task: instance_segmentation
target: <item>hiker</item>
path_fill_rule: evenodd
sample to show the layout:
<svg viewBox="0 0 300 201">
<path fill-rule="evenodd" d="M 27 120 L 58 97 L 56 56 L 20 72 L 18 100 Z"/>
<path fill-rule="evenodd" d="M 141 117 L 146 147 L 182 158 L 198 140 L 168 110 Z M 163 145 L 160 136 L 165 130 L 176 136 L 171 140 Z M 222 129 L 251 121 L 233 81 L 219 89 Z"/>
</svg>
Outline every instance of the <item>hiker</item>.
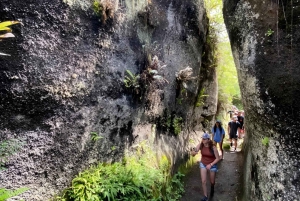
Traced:
<svg viewBox="0 0 300 201">
<path fill-rule="evenodd" d="M 239 124 L 240 122 L 241 133 L 243 136 L 244 132 L 244 116 L 242 115 L 242 111 L 239 111 L 237 116 L 238 120 Z"/>
<path fill-rule="evenodd" d="M 210 196 L 212 197 L 214 193 L 215 178 L 216 176 L 217 168 L 217 164 L 220 159 L 220 157 L 217 148 L 213 144 L 212 140 L 210 140 L 210 136 L 208 133 L 204 133 L 202 137 L 202 140 L 191 153 L 194 157 L 200 149 L 201 155 L 200 168 L 200 172 L 202 184 L 202 187 L 204 196 L 201 201 L 208 201 L 207 184 L 206 186 L 207 180 L 207 172 L 209 171 L 211 187 Z"/>
<path fill-rule="evenodd" d="M 238 123 L 238 119 L 237 116 L 233 116 L 232 121 L 231 120 L 228 124 L 228 133 L 230 141 L 230 144 L 231 148 L 233 144 L 232 141 L 234 141 L 234 151 L 236 151 L 237 145 L 237 138 L 240 138 L 240 133 L 241 127 L 239 121 Z"/>
<path fill-rule="evenodd" d="M 217 120 L 214 126 L 213 127 L 211 133 L 212 131 L 212 138 L 214 142 L 216 147 L 219 143 L 219 147 L 221 151 L 222 157 L 221 159 L 224 159 L 224 155 L 222 146 L 224 137 L 225 137 L 225 130 L 223 128 L 220 120 Z"/>
</svg>

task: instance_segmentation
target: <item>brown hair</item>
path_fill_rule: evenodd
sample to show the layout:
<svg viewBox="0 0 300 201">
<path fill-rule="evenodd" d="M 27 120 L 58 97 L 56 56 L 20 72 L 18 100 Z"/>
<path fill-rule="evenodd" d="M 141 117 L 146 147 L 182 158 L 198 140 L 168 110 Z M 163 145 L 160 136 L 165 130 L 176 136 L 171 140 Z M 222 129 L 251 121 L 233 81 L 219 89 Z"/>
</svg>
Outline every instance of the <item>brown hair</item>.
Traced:
<svg viewBox="0 0 300 201">
<path fill-rule="evenodd" d="M 213 148 L 214 144 L 213 146 L 213 141 L 209 139 L 207 140 L 209 140 L 208 143 L 210 149 L 214 149 Z M 202 149 L 204 145 L 203 142 L 201 142 L 199 150 L 200 149 L 201 150 Z"/>
</svg>

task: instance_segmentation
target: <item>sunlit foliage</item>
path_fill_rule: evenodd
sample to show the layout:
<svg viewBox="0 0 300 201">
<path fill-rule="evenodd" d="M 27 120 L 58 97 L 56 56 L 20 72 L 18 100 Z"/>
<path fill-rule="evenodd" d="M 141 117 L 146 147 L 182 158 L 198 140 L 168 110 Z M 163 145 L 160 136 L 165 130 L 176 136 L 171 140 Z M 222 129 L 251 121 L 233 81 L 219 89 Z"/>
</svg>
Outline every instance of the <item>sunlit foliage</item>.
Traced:
<svg viewBox="0 0 300 201">
<path fill-rule="evenodd" d="M 241 102 L 235 99 L 240 99 L 241 95 L 240 94 L 240 89 L 238 83 L 238 79 L 236 70 L 231 50 L 231 48 L 224 22 L 222 11 L 222 0 L 205 0 L 205 4 L 207 11 L 209 19 L 211 34 L 216 34 L 217 40 L 217 46 L 216 55 L 218 63 L 217 68 L 218 79 L 219 91 L 218 90 L 219 98 L 219 105 L 226 109 L 226 105 L 230 105 L 234 102 Z M 243 107 L 240 104 L 239 107 Z"/>
</svg>

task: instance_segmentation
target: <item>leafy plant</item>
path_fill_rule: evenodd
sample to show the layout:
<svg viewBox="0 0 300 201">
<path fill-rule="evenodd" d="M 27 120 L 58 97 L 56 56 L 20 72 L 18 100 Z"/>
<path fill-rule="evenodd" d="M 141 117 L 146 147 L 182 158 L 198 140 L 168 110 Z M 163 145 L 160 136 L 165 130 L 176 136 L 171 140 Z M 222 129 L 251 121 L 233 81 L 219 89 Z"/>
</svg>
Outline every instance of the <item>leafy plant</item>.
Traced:
<svg viewBox="0 0 300 201">
<path fill-rule="evenodd" d="M 199 92 L 196 103 L 196 107 L 200 107 L 204 105 L 205 101 L 204 103 L 204 97 L 208 97 L 210 95 L 206 95 L 204 94 L 205 92 L 205 88 L 203 88 L 200 90 L 200 94 Z"/>
<path fill-rule="evenodd" d="M 157 56 L 155 55 L 150 62 L 150 63 L 147 67 L 142 73 L 141 75 L 141 79 L 143 83 L 144 86 L 148 86 L 155 81 L 157 82 L 155 83 L 161 84 L 166 83 L 170 83 L 161 75 L 159 75 L 159 70 L 166 67 L 166 65 L 160 65 L 160 62 Z M 150 60 L 151 56 L 149 59 Z"/>
<path fill-rule="evenodd" d="M 124 83 L 126 88 L 130 88 L 137 94 L 139 93 L 140 89 L 140 83 L 139 85 L 140 76 L 138 75 L 134 75 L 130 70 L 126 70 L 127 75 L 125 76 Z"/>
<path fill-rule="evenodd" d="M 21 141 L 16 139 L 8 139 L 10 140 L 5 140 L 1 142 L 0 143 L 0 170 L 6 169 L 3 167 L 5 163 L 8 159 L 9 156 L 11 156 L 19 151 L 24 143 L 24 142 Z"/>
<path fill-rule="evenodd" d="M 265 35 L 269 37 L 269 36 L 273 35 L 274 31 L 273 30 L 269 28 L 265 34 Z"/>
<path fill-rule="evenodd" d="M 268 137 L 264 137 L 262 140 L 262 142 L 264 146 L 268 146 L 269 144 L 269 138 Z"/>
<path fill-rule="evenodd" d="M 99 136 L 97 132 L 91 132 L 90 135 L 91 133 L 91 137 L 92 141 L 96 141 L 103 138 L 104 137 Z"/>
<path fill-rule="evenodd" d="M 20 188 L 15 190 L 9 190 L 4 188 L 0 188 L 0 201 L 4 201 L 8 199 L 21 194 L 29 189 L 29 188 L 22 187 L 24 188 Z"/>
<path fill-rule="evenodd" d="M 1 39 L 15 37 L 14 34 L 11 33 L 12 31 L 10 27 L 9 26 L 20 23 L 19 21 L 3 21 L 5 22 L 1 22 L 0 25 L 0 31 L 6 31 L 7 33 L 0 35 L 0 42 L 1 40 Z M 0 55 L 6 56 L 10 56 L 9 54 L 1 53 L 0 51 Z"/>
<path fill-rule="evenodd" d="M 138 200 L 141 201 L 146 201 L 150 200 L 155 201 L 161 201 L 178 200 L 183 191 L 183 184 L 181 180 L 184 174 L 179 173 L 175 174 L 171 179 L 170 174 L 170 163 L 167 158 L 168 157 L 163 156 L 157 165 L 156 154 L 148 147 L 141 143 L 136 151 L 131 157 L 125 157 L 122 162 L 112 163 L 113 164 L 100 163 L 78 174 L 72 181 L 72 186 L 65 190 L 62 195 L 55 198 L 55 200 L 64 201 L 70 200 L 77 201 L 126 201 Z"/>
<path fill-rule="evenodd" d="M 175 117 L 173 120 L 173 126 L 175 135 L 179 135 L 181 131 L 182 121 L 183 121 L 182 117 Z"/>
</svg>

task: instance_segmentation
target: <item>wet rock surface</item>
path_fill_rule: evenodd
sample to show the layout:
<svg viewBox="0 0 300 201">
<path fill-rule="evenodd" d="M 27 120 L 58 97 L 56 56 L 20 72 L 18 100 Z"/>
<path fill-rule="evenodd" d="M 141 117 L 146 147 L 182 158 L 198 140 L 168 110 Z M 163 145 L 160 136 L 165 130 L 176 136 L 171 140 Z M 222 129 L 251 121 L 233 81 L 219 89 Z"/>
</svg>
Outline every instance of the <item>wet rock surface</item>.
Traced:
<svg viewBox="0 0 300 201">
<path fill-rule="evenodd" d="M 17 139 L 23 142 L 20 152 L 10 156 L 4 165 L 6 170 L 0 172 L 1 187 L 12 189 L 25 186 L 31 189 L 23 194 L 23 199 L 32 201 L 48 199 L 69 185 L 72 178 L 79 172 L 98 161 L 111 162 L 120 160 L 124 155 L 124 150 L 143 140 L 155 139 L 153 145 L 158 150 L 163 150 L 175 163 L 186 156 L 189 136 L 196 135 L 194 130 L 200 130 L 213 120 L 217 107 L 216 99 L 217 95 L 216 72 L 214 68 L 202 69 L 203 55 L 208 23 L 202 1 L 187 0 L 183 2 L 178 0 L 156 1 L 114 1 L 110 4 L 105 5 L 107 9 L 105 13 L 96 13 L 91 1 L 64 1 L 56 0 L 35 2 L 31 1 L 3 0 L 0 4 L 0 21 L 9 20 L 18 20 L 23 23 L 12 27 L 15 39 L 1 41 L 0 51 L 11 54 L 11 57 L 0 57 L 0 77 L 1 81 L 0 92 L 0 132 L 1 140 L 10 139 Z M 168 82 L 152 82 L 152 86 L 144 84 L 142 93 L 135 94 L 124 86 L 124 78 L 127 70 L 137 75 L 144 73 L 154 56 L 158 58 L 160 66 L 167 65 L 157 73 Z M 176 81 L 176 72 L 187 67 L 192 68 L 195 79 L 187 81 L 185 90 L 181 84 Z M 166 121 L 182 118 L 179 135 L 174 134 L 175 126 L 167 126 Z M 195 107 L 198 95 L 204 87 L 208 96 L 201 107 Z M 97 133 L 102 139 L 95 141 L 91 140 L 91 132 Z"/>
<path fill-rule="evenodd" d="M 233 53 L 238 73 L 239 81 L 246 117 L 246 125 L 247 135 L 245 143 L 245 161 L 244 180 L 243 184 L 245 188 L 244 200 L 298 200 L 300 187 L 299 178 L 299 129 L 299 116 L 295 112 L 300 110 L 300 105 L 298 93 L 300 84 L 299 80 L 294 77 L 299 74 L 299 38 L 300 34 L 299 29 L 299 5 L 299 1 L 261 1 L 251 0 L 241 1 L 237 0 L 233 1 L 224 0 L 224 17 L 232 46 Z"/>
</svg>

